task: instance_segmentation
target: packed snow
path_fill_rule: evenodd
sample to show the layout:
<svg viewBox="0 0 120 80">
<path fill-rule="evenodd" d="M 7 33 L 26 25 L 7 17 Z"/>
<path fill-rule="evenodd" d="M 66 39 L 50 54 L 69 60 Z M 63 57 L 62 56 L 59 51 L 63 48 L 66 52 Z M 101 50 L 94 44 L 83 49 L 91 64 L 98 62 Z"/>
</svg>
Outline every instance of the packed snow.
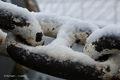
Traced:
<svg viewBox="0 0 120 80">
<path fill-rule="evenodd" d="M 120 26 L 118 25 L 109 25 L 101 29 L 94 31 L 87 39 L 88 44 L 89 43 L 94 42 L 100 40 L 98 39 L 104 36 L 110 36 L 110 35 L 120 38 Z"/>
</svg>

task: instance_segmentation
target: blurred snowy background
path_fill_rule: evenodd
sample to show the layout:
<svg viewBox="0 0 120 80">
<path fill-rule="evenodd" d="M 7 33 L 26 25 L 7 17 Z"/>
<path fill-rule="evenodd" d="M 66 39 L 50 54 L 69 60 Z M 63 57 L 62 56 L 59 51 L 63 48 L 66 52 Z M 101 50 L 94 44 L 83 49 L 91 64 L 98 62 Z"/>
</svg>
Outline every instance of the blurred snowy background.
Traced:
<svg viewBox="0 0 120 80">
<path fill-rule="evenodd" d="M 36 2 L 38 6 L 39 7 L 41 12 L 50 13 L 54 13 L 63 16 L 67 16 L 83 20 L 90 22 L 91 22 L 98 25 L 98 26 L 103 27 L 106 25 L 113 24 L 120 24 L 120 0 L 36 0 Z M 3 75 L 6 74 L 11 74 L 14 65 L 14 61 L 9 58 L 4 57 L 0 57 L 0 79 L 3 80 L 13 80 L 13 79 L 12 79 L 3 78 Z M 20 79 L 19 80 L 62 80 L 64 79 L 60 79 L 47 75 L 31 70 L 29 70 L 27 74 L 26 74 L 24 79 Z M 18 5 L 19 6 L 25 7 L 23 0 L 5 0 L 11 2 Z M 75 44 L 72 48 L 77 51 L 82 51 L 83 47 L 83 45 L 81 45 Z M 50 42 L 55 39 L 49 37 L 45 37 L 45 45 L 50 43 Z M 18 80 L 18 79 L 14 79 L 15 80 Z"/>
<path fill-rule="evenodd" d="M 120 24 L 120 0 L 36 0 L 42 12 L 53 13 L 55 13 L 59 15 L 65 16 L 69 16 L 75 18 L 80 19 L 94 23 L 101 26 L 101 25 L 114 24 Z"/>
</svg>

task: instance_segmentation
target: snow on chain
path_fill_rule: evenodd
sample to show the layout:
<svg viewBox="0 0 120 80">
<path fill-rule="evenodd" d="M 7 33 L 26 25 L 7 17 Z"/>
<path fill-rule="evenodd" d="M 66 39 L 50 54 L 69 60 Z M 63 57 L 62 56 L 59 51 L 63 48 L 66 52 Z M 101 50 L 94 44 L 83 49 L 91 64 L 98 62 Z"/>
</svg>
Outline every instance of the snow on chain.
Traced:
<svg viewBox="0 0 120 80">
<path fill-rule="evenodd" d="M 119 72 L 120 66 L 119 44 L 120 40 L 119 36 L 120 34 L 119 30 L 120 30 L 119 26 L 115 25 L 104 27 L 106 28 L 99 29 L 99 27 L 91 23 L 83 21 L 78 20 L 73 18 L 55 15 L 56 14 L 49 14 L 40 12 L 36 13 L 34 12 L 30 12 L 26 9 L 17 6 L 9 3 L 7 3 L 0 1 L 0 28 L 8 31 L 11 32 L 6 35 L 3 31 L 2 33 L 1 31 L 0 38 L 3 38 L 3 42 L 1 42 L 0 47 L 0 49 L 2 45 L 3 46 L 7 48 L 3 50 L 1 49 L 0 52 L 7 54 L 8 53 L 11 58 L 15 61 L 22 65 L 35 70 L 41 72 L 54 76 L 66 79 L 72 79 L 77 80 L 81 79 L 88 80 L 119 80 L 120 78 Z M 75 51 L 70 48 L 74 43 L 85 44 L 85 46 L 83 52 L 79 52 Z M 56 39 L 49 44 L 45 46 L 44 44 L 43 46 L 44 40 L 44 35 L 56 38 Z M 107 57 L 104 58 L 105 54 Z M 101 62 L 101 58 L 102 56 L 102 60 Z M 5 40 L 6 37 L 6 42 Z"/>
</svg>

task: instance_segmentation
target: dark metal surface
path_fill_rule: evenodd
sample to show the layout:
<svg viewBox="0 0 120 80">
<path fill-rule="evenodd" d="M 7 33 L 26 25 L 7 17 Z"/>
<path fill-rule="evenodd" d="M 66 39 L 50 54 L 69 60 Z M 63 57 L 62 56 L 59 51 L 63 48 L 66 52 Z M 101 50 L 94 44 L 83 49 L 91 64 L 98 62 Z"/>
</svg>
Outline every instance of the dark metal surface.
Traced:
<svg viewBox="0 0 120 80">
<path fill-rule="evenodd" d="M 70 79 L 77 80 L 81 79 L 84 80 L 90 80 L 88 79 L 95 80 L 102 80 L 102 78 L 97 77 L 105 74 L 104 73 L 103 71 L 102 73 L 102 69 L 98 71 L 95 66 L 91 66 L 91 67 L 86 65 L 86 66 L 81 64 L 77 62 L 72 62 L 68 60 L 66 61 L 60 61 L 56 59 L 55 59 L 43 54 L 40 54 L 32 53 L 27 50 L 25 50 L 21 48 L 17 47 L 13 45 L 10 45 L 7 49 L 8 52 L 11 58 L 16 61 L 16 62 L 21 64 L 34 70 L 36 70 L 50 75 L 66 79 Z"/>
</svg>

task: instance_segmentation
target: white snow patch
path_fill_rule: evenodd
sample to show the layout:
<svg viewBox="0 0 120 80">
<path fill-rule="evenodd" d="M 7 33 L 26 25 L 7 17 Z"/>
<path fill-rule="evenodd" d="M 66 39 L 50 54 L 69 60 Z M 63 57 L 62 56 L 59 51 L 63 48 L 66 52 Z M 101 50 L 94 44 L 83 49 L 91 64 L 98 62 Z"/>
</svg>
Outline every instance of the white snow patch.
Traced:
<svg viewBox="0 0 120 80">
<path fill-rule="evenodd" d="M 103 36 L 108 36 L 113 35 L 119 37 L 120 37 L 120 27 L 117 25 L 110 25 L 108 26 L 107 26 L 101 29 L 94 31 L 87 39 L 87 43 L 89 43 L 99 40 L 99 38 L 101 38 Z"/>
<path fill-rule="evenodd" d="M 97 29 L 99 29 L 98 26 L 95 25 L 91 23 L 79 20 L 79 19 L 72 18 L 63 16 L 59 16 L 55 14 L 51 13 L 41 13 L 43 12 L 36 13 L 32 12 L 31 14 L 33 14 L 39 22 L 40 24 L 44 25 L 44 23 L 46 23 L 50 25 L 46 25 L 49 26 L 51 25 L 49 24 L 56 25 L 54 24 L 58 25 L 60 27 L 62 25 L 64 25 L 65 28 L 67 25 L 67 28 L 71 28 L 72 27 L 71 31 L 74 27 L 75 28 L 83 30 L 91 29 L 93 31 Z"/>
</svg>

